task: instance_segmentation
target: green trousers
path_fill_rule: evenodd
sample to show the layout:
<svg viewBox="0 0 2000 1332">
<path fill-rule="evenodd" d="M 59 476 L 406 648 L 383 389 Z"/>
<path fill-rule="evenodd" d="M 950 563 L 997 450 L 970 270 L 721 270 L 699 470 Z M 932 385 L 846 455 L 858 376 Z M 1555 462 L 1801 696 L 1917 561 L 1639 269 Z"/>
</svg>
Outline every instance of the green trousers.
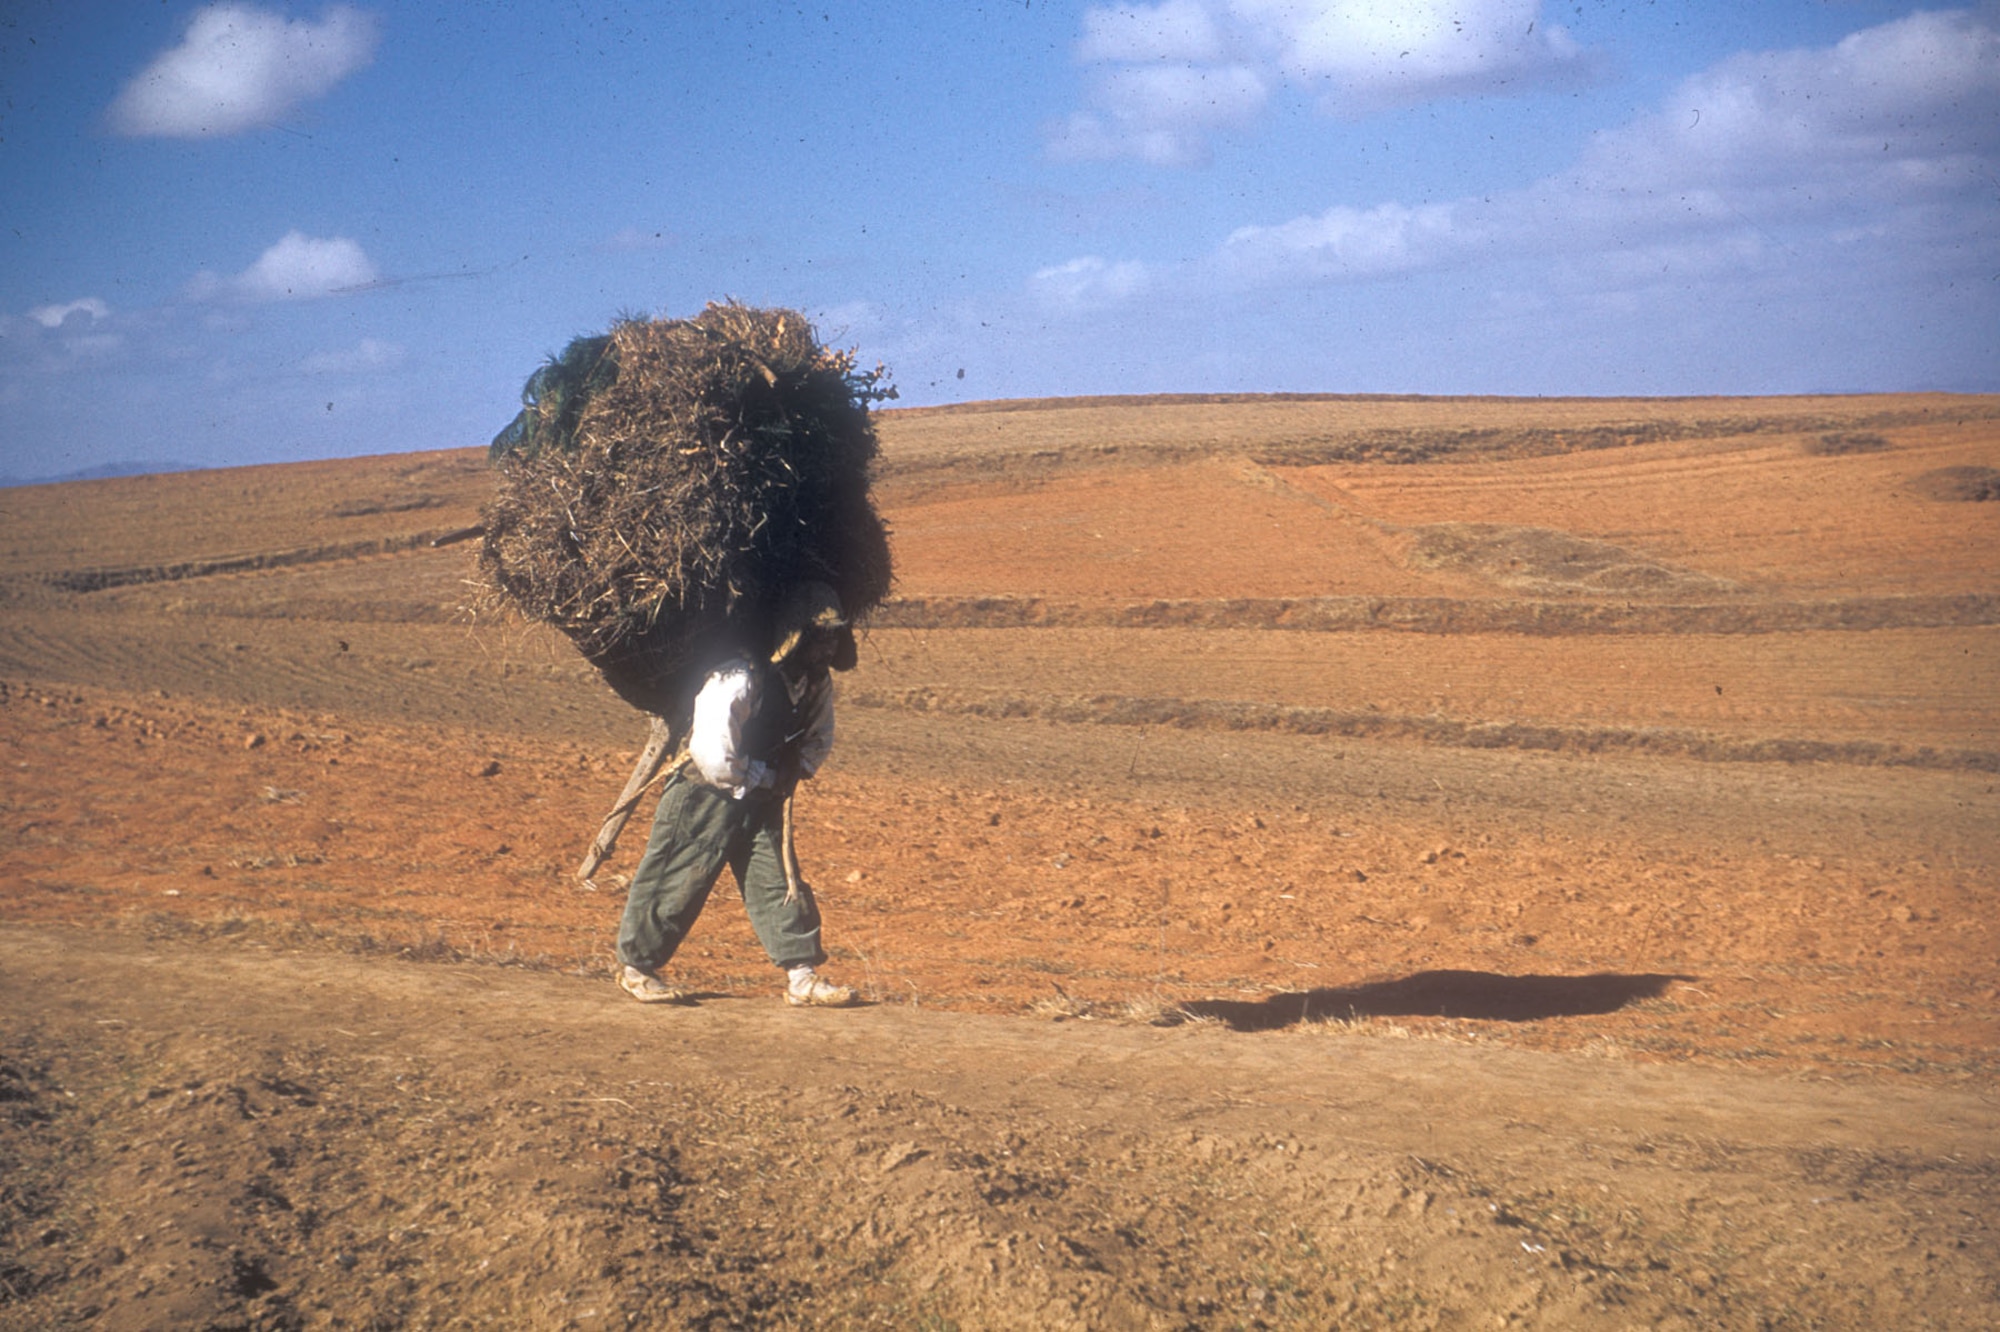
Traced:
<svg viewBox="0 0 2000 1332">
<path fill-rule="evenodd" d="M 820 945 L 820 917 L 810 889 L 801 883 L 798 895 L 789 903 L 782 857 L 782 801 L 762 792 L 739 800 L 682 772 L 671 775 L 660 800 L 647 847 L 631 883 L 618 938 L 619 961 L 650 972 L 666 964 L 691 930 L 725 864 L 733 873 L 754 930 L 773 963 L 782 968 L 822 964 L 827 958 Z"/>
</svg>

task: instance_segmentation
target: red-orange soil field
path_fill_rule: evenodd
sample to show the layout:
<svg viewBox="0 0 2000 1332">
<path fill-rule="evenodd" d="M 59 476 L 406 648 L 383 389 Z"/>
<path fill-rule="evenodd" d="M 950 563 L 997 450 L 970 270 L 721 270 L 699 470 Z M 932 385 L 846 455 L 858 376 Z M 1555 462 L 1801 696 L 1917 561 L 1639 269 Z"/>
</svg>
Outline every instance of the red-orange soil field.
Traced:
<svg viewBox="0 0 2000 1332">
<path fill-rule="evenodd" d="M 2000 1326 L 2000 502 L 2000 399 L 1915 396 L 1614 401 L 1299 397 L 1060 400 L 882 412 L 878 498 L 892 527 L 899 581 L 841 686 L 835 759 L 799 796 L 800 850 L 825 912 L 832 973 L 869 1000 L 852 1012 L 788 1011 L 736 903 L 720 893 L 672 970 L 695 1004 L 641 1008 L 610 984 L 611 943 L 643 820 L 589 885 L 573 871 L 646 731 L 559 639 L 495 612 L 475 584 L 471 545 L 430 542 L 475 522 L 491 481 L 476 449 L 0 490 L 0 1327 L 1985 1327 Z"/>
</svg>

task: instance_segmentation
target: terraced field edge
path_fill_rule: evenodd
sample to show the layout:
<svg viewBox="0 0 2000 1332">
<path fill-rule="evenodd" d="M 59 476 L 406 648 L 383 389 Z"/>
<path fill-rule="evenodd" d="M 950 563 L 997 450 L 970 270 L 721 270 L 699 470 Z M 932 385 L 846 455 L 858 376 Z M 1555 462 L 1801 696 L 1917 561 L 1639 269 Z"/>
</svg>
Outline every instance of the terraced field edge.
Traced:
<svg viewBox="0 0 2000 1332">
<path fill-rule="evenodd" d="M 840 695 L 843 706 L 955 716 L 1222 732 L 1259 732 L 1302 736 L 1402 740 L 1449 747 L 1574 753 L 1624 753 L 1719 762 L 1821 763 L 1958 772 L 2000 773 L 2000 752 L 1853 740 L 1839 741 L 1792 737 L 1738 738 L 1670 728 L 1565 726 L 1525 722 L 1468 721 L 1441 716 L 1414 716 L 1235 701 L 1118 695 L 1079 696 L 960 691 L 918 687 L 900 690 L 849 690 Z"/>
<path fill-rule="evenodd" d="M 1790 602 L 1733 601 L 1691 604 L 1406 597 L 1260 598 L 1093 603 L 1012 596 L 894 597 L 870 617 L 871 627 L 890 629 L 1010 629 L 1027 628 L 1236 629 L 1347 632 L 1386 630 L 1434 634 L 1503 633 L 1543 636 L 1602 634 L 1750 634 L 1812 631 L 1979 627 L 2000 624 L 2000 595 L 1962 594 L 1941 596 L 1869 597 Z"/>
</svg>

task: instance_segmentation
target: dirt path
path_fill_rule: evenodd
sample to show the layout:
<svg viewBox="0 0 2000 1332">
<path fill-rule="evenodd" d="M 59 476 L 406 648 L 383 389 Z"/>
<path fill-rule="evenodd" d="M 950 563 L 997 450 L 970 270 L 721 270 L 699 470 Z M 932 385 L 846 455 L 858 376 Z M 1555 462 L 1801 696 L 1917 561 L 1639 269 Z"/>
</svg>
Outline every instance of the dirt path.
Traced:
<svg viewBox="0 0 2000 1332">
<path fill-rule="evenodd" d="M 986 1018 L 896 1006 L 803 1015 L 764 999 L 713 997 L 690 1009 L 640 1009 L 600 981 L 503 968 L 360 961 L 247 946 L 149 947 L 100 935 L 0 929 L 6 1188 L 15 1210 L 5 1258 L 5 1327 L 879 1325 L 1016 1327 L 1991 1326 L 2000 1313 L 2000 1111 L 1990 1093 L 1820 1082 L 1310 1031 L 1270 1034 Z"/>
</svg>

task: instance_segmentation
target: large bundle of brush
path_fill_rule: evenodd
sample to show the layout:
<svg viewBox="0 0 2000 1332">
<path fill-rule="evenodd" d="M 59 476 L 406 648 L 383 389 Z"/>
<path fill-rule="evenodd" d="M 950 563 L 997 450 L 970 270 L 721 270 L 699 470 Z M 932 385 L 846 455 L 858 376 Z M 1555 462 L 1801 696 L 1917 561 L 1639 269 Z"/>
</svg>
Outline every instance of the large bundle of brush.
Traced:
<svg viewBox="0 0 2000 1332">
<path fill-rule="evenodd" d="M 768 653 L 773 609 L 789 588 L 810 579 L 835 587 L 850 618 L 862 617 L 884 599 L 892 582 L 889 543 L 867 489 L 876 445 L 869 404 L 892 395 L 881 370 L 857 371 L 852 354 L 821 347 L 809 322 L 797 312 L 727 303 L 687 320 L 620 319 L 606 335 L 579 338 L 529 377 L 522 412 L 494 441 L 490 453 L 500 473 L 499 493 L 485 510 L 481 566 L 494 590 L 520 611 L 565 633 L 622 697 L 645 711 L 669 716 L 686 697 L 693 676 L 730 650 Z"/>
</svg>

